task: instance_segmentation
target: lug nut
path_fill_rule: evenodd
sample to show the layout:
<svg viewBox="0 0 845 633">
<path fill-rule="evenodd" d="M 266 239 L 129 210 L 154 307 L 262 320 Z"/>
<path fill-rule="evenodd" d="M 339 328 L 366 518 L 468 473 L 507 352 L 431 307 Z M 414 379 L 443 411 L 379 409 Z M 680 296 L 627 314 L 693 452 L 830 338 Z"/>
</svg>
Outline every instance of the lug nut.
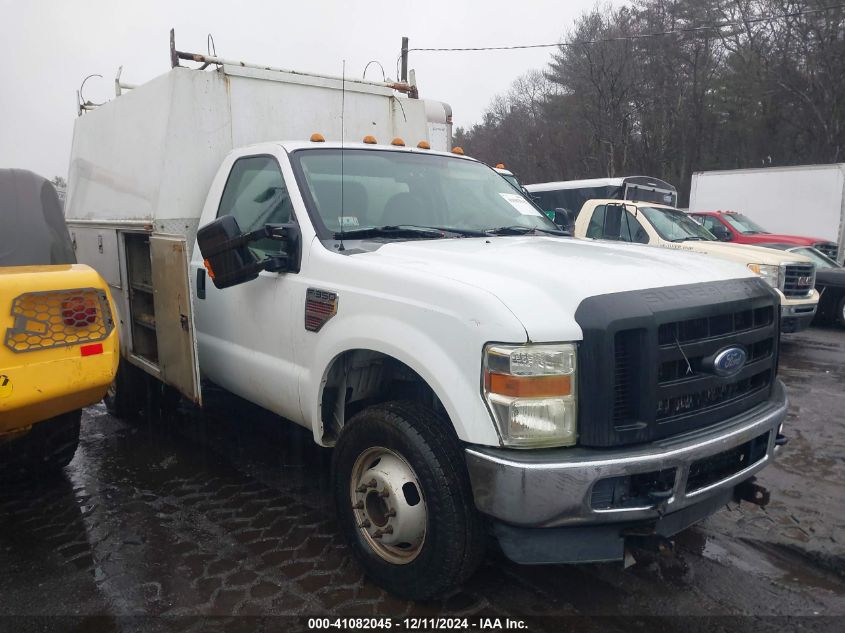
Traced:
<svg viewBox="0 0 845 633">
<path fill-rule="evenodd" d="M 362 510 L 364 507 L 364 505 L 362 501 L 357 501 L 352 507 L 353 509 L 358 510 Z"/>
<path fill-rule="evenodd" d="M 386 517 L 394 517 L 396 516 L 396 512 L 395 509 L 390 508 L 385 514 Z"/>
<path fill-rule="evenodd" d="M 384 498 L 388 497 L 390 494 L 389 490 L 385 488 L 385 489 L 380 492 L 379 495 Z"/>
<path fill-rule="evenodd" d="M 368 519 L 364 519 L 360 525 L 359 523 L 359 528 L 367 528 L 371 527 L 371 523 Z"/>
<path fill-rule="evenodd" d="M 377 529 L 371 536 L 378 539 L 382 538 L 386 534 L 393 534 L 393 527 L 388 525 L 384 528 Z"/>
<path fill-rule="evenodd" d="M 356 492 L 361 493 L 363 493 L 367 491 L 367 486 L 363 484 L 361 484 L 356 488 Z"/>
<path fill-rule="evenodd" d="M 370 480 L 370 481 L 367 485 L 372 488 L 376 488 L 377 486 L 377 482 L 375 478 L 374 478 Z"/>
</svg>

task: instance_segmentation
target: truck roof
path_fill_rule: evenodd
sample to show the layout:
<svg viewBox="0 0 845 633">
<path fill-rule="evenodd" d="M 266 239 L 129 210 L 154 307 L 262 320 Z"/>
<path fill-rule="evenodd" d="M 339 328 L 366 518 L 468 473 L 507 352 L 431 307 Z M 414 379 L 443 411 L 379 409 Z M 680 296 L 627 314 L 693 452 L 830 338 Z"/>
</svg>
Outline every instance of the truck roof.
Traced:
<svg viewBox="0 0 845 633">
<path fill-rule="evenodd" d="M 371 150 L 375 149 L 380 150 L 436 155 L 478 162 L 473 157 L 450 152 L 419 148 L 412 146 L 402 146 L 356 142 L 316 142 L 297 140 L 277 140 L 252 145 L 256 147 L 268 144 L 275 144 L 280 146 L 288 152 L 304 149 L 342 149 L 347 150 L 360 149 Z"/>
</svg>

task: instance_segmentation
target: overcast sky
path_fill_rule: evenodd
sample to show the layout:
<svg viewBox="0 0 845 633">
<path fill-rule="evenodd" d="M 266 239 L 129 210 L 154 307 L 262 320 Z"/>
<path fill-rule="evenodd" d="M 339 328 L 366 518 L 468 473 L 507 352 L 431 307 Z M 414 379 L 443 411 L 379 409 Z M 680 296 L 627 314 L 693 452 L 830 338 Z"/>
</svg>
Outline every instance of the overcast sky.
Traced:
<svg viewBox="0 0 845 633">
<path fill-rule="evenodd" d="M 125 82 L 142 83 L 169 70 L 169 28 L 175 27 L 178 49 L 205 53 L 207 33 L 213 33 L 218 56 L 280 67 L 339 75 L 345 58 L 348 77 L 360 76 L 368 60 L 378 59 L 393 79 L 402 35 L 409 36 L 411 47 L 493 46 L 560 41 L 580 13 L 594 5 L 594 0 L 541 1 L 535 0 L 458 0 L 333 2 L 326 0 L 226 1 L 128 0 L 0 0 L 0 153 L 0 167 L 23 167 L 50 178 L 56 175 L 66 176 L 76 108 L 76 91 L 85 75 L 98 73 L 104 77 L 89 79 L 83 95 L 95 103 L 114 97 L 113 79 L 120 64 Z M 507 89 L 513 80 L 528 69 L 544 67 L 550 58 L 550 48 L 507 52 L 411 53 L 410 67 L 416 70 L 421 96 L 451 103 L 456 125 L 467 126 L 477 121 L 494 95 Z M 371 65 L 367 78 L 380 79 L 380 70 Z"/>
</svg>

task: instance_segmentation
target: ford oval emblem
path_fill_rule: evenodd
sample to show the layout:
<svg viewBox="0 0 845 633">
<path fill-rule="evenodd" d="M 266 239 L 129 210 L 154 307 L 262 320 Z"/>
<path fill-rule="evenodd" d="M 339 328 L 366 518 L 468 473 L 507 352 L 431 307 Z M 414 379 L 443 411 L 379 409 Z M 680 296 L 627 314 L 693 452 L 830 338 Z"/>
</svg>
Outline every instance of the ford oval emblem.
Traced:
<svg viewBox="0 0 845 633">
<path fill-rule="evenodd" d="M 737 373 L 744 367 L 747 357 L 746 351 L 742 348 L 738 347 L 731 347 L 723 350 L 716 354 L 713 363 L 713 369 L 716 374 L 724 377 L 731 376 Z"/>
</svg>

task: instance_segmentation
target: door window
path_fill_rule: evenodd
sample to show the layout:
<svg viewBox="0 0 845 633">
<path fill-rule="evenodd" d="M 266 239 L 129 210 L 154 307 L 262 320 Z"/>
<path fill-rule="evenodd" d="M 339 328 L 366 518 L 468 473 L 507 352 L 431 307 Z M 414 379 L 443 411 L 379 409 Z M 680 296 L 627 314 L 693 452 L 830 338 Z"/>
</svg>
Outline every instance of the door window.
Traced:
<svg viewBox="0 0 845 633">
<path fill-rule="evenodd" d="M 701 222 L 704 227 L 712 233 L 719 239 L 723 241 L 731 240 L 731 234 L 729 229 L 720 221 L 718 219 L 711 216 L 694 216 Z"/>
<path fill-rule="evenodd" d="M 603 236 L 603 231 L 605 216 L 605 212 L 606 208 L 605 205 L 600 205 L 595 208 L 586 232 L 586 238 L 601 239 Z"/>
<path fill-rule="evenodd" d="M 629 211 L 619 206 L 611 206 L 609 210 L 605 205 L 597 206 L 587 230 L 587 237 L 647 244 L 649 240 L 647 233 L 637 218 Z"/>
<path fill-rule="evenodd" d="M 620 240 L 629 242 L 647 244 L 649 240 L 648 235 L 640 222 L 631 212 L 626 209 L 621 224 Z"/>
<path fill-rule="evenodd" d="M 255 156 L 238 159 L 234 164 L 223 192 L 218 210 L 218 217 L 225 215 L 234 215 L 243 234 L 259 229 L 266 224 L 280 224 L 292 222 L 293 216 L 292 204 L 279 166 L 274 158 L 267 156 Z M 268 238 L 252 242 L 249 247 L 260 257 L 277 253 L 281 250 L 282 242 Z"/>
</svg>

